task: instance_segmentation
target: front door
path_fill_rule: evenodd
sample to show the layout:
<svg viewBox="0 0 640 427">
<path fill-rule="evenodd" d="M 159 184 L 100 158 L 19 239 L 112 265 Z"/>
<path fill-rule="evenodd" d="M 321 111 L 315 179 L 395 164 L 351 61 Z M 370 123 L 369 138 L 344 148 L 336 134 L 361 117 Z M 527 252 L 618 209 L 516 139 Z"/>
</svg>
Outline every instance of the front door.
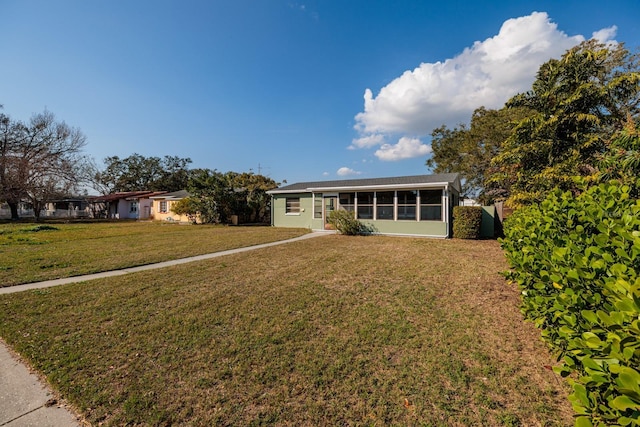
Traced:
<svg viewBox="0 0 640 427">
<path fill-rule="evenodd" d="M 332 229 L 329 223 L 329 217 L 331 212 L 337 209 L 337 196 L 326 196 L 323 198 L 324 204 L 323 202 L 323 207 L 324 229 L 327 230 Z"/>
</svg>

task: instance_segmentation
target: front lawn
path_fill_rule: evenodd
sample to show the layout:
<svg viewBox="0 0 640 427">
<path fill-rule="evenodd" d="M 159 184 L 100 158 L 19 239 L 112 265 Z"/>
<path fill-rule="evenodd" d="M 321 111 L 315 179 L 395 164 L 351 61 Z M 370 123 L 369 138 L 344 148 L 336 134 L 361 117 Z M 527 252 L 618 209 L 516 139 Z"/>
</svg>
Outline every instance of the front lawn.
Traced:
<svg viewBox="0 0 640 427">
<path fill-rule="evenodd" d="M 566 399 L 567 391 L 548 368 L 553 363 L 533 326 L 524 322 L 518 310 L 519 292 L 498 274 L 507 267 L 497 242 L 330 235 L 318 238 L 169 268 L 53 288 L 0 296 L 0 335 L 39 370 L 93 425 L 289 425 L 562 426 L 572 424 L 572 410 Z"/>
<path fill-rule="evenodd" d="M 0 287 L 125 268 L 191 256 L 282 240 L 305 234 L 309 230 L 266 227 L 233 227 L 202 225 L 196 226 L 151 222 L 135 222 L 124 221 L 64 224 L 47 224 L 9 223 L 0 225 Z"/>
</svg>

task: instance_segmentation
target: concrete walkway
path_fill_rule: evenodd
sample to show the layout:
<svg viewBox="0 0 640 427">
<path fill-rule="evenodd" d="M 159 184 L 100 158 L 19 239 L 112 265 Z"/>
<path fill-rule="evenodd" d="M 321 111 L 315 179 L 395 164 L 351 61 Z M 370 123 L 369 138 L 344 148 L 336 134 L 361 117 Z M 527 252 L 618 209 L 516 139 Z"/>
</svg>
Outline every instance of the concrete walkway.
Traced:
<svg viewBox="0 0 640 427">
<path fill-rule="evenodd" d="M 58 403 L 50 389 L 15 356 L 10 352 L 4 341 L 0 338 L 0 427 L 73 427 L 83 425 L 73 413 L 65 407 Z M 39 289 L 73 283 L 121 275 L 209 259 L 293 242 L 330 234 L 325 232 L 312 232 L 296 238 L 191 257 L 119 270 L 8 287 L 0 288 L 0 294 L 14 293 L 34 289 Z"/>
<path fill-rule="evenodd" d="M 78 419 L 65 407 L 59 404 L 52 393 L 45 384 L 10 352 L 4 342 L 0 339 L 0 427 L 25 427 L 30 426 L 73 427 L 82 425 Z"/>
</svg>

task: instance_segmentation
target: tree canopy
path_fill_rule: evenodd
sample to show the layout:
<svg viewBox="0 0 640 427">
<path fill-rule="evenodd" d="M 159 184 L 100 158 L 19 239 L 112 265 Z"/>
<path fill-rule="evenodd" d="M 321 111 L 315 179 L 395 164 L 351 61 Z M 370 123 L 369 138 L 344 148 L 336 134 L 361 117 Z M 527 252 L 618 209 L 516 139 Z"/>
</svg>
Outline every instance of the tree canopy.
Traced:
<svg viewBox="0 0 640 427">
<path fill-rule="evenodd" d="M 188 190 L 191 196 L 177 205 L 175 213 L 198 216 L 202 223 L 229 223 L 232 215 L 237 215 L 245 222 L 263 222 L 269 213 L 270 199 L 266 192 L 271 189 L 275 188 L 279 185 L 270 178 L 258 174 L 229 172 L 225 173 L 207 169 L 197 169 L 192 171 L 189 181 Z"/>
<path fill-rule="evenodd" d="M 137 191 L 178 191 L 187 188 L 190 173 L 188 167 L 193 161 L 189 158 L 181 158 L 176 156 L 148 157 L 135 153 L 123 159 L 117 156 L 111 156 L 104 159 L 105 169 L 94 171 L 93 184 L 103 195 L 114 192 Z"/>
<path fill-rule="evenodd" d="M 530 112 L 524 108 L 503 108 L 499 110 L 493 110 L 480 107 L 474 111 L 469 128 L 464 123 L 450 129 L 443 125 L 432 132 L 432 144 L 433 156 L 427 160 L 426 165 L 431 168 L 437 173 L 460 173 L 463 185 L 462 196 L 477 199 L 483 203 L 489 203 L 495 198 L 501 195 L 485 185 L 485 179 L 491 168 L 491 160 L 499 153 L 503 142 L 509 137 L 515 126 L 515 122 L 525 117 Z"/>
<path fill-rule="evenodd" d="M 574 190 L 573 176 L 592 177 L 597 173 L 597 159 L 606 149 L 607 141 L 623 127 L 627 117 L 637 117 L 640 105 L 640 74 L 638 70 L 638 55 L 630 53 L 622 44 L 604 45 L 592 40 L 583 43 L 569 50 L 559 59 L 552 59 L 541 66 L 530 91 L 514 96 L 507 104 L 507 108 L 528 108 L 532 113 L 519 121 L 493 161 L 495 169 L 490 182 L 508 192 L 508 204 L 515 206 L 540 201 L 551 189 Z"/>
<path fill-rule="evenodd" d="M 504 199 L 513 207 L 539 201 L 551 190 L 557 188 L 577 191 L 573 177 L 580 176 L 592 181 L 598 179 L 598 167 L 607 167 L 602 159 L 608 152 L 610 143 L 619 133 L 628 120 L 637 122 L 640 109 L 640 87 L 639 54 L 628 51 L 623 44 L 603 44 L 590 39 L 569 50 L 559 59 L 552 59 L 541 66 L 530 90 L 512 97 L 500 110 L 477 109 L 473 114 L 469 126 L 462 124 L 452 129 L 443 126 L 434 130 L 432 134 L 433 155 L 426 163 L 436 172 L 459 172 L 463 180 L 463 195 L 474 197 L 485 203 Z"/>
<path fill-rule="evenodd" d="M 598 164 L 599 173 L 598 177 L 598 181 L 603 182 L 614 180 L 621 182 L 622 184 L 630 186 L 632 196 L 636 198 L 640 196 L 640 123 L 635 123 L 630 117 L 623 129 L 618 132 L 607 146 L 607 150 L 600 158 Z"/>
</svg>

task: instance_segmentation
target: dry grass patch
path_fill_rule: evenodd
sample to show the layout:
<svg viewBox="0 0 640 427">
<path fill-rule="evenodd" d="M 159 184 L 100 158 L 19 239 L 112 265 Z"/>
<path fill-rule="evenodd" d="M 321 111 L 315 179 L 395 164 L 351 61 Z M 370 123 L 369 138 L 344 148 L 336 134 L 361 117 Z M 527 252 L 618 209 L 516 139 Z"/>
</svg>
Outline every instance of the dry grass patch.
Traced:
<svg viewBox="0 0 640 427">
<path fill-rule="evenodd" d="M 571 409 L 564 389 L 545 365 L 552 363 L 535 330 L 519 315 L 517 290 L 506 284 L 498 272 L 507 267 L 497 242 L 373 237 L 331 236 L 144 273 L 0 297 L 0 335 L 47 376 L 50 382 L 94 424 L 119 425 L 295 425 L 558 426 L 571 424 Z"/>
<path fill-rule="evenodd" d="M 38 225 L 21 223 L 0 225 L 0 287 L 138 266 L 147 264 L 281 240 L 305 234 L 309 230 L 266 227 L 232 227 L 203 225 L 193 226 L 153 222 L 96 222 L 87 223 Z"/>
</svg>

